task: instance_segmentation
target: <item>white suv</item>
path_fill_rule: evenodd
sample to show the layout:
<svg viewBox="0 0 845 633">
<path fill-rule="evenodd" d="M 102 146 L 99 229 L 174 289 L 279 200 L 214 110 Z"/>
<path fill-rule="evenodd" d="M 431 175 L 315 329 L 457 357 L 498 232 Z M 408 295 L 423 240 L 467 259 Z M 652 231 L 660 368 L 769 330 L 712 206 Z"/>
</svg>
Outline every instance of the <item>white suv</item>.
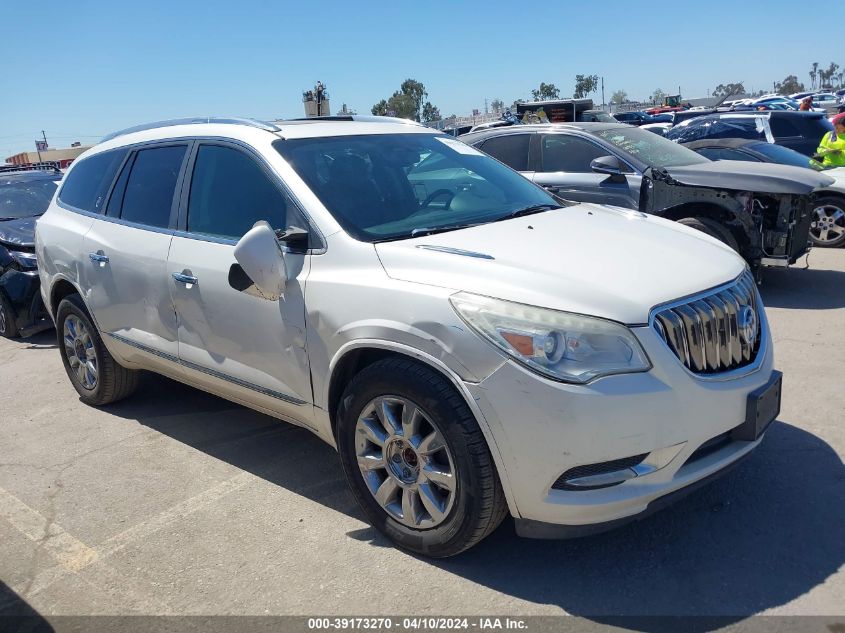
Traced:
<svg viewBox="0 0 845 633">
<path fill-rule="evenodd" d="M 773 370 L 772 345 L 760 297 L 743 261 L 729 248 L 700 232 L 655 217 L 602 205 L 564 203 L 488 156 L 442 133 L 395 119 L 345 118 L 264 123 L 237 119 L 164 122 L 118 133 L 77 158 L 37 229 L 36 247 L 45 305 L 56 322 L 60 351 L 69 377 L 84 402 L 101 406 L 131 394 L 141 370 L 151 370 L 309 429 L 338 450 L 350 487 L 370 522 L 401 547 L 430 556 L 452 556 L 482 539 L 510 512 L 521 535 L 540 537 L 575 535 L 598 531 L 653 510 L 750 453 L 780 409 L 780 374 Z"/>
</svg>

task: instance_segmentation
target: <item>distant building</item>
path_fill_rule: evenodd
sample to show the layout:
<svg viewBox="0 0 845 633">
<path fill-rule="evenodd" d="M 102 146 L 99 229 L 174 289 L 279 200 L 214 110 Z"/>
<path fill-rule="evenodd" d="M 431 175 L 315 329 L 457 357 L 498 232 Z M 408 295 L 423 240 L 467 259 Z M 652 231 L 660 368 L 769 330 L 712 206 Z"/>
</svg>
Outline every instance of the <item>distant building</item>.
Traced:
<svg viewBox="0 0 845 633">
<path fill-rule="evenodd" d="M 42 162 L 54 162 L 58 164 L 61 169 L 65 169 L 81 154 L 92 146 L 88 145 L 84 146 L 78 143 L 74 143 L 72 147 L 60 149 L 46 149 L 39 152 L 35 151 L 23 152 L 8 157 L 4 160 L 8 164 L 21 165 Z"/>
</svg>

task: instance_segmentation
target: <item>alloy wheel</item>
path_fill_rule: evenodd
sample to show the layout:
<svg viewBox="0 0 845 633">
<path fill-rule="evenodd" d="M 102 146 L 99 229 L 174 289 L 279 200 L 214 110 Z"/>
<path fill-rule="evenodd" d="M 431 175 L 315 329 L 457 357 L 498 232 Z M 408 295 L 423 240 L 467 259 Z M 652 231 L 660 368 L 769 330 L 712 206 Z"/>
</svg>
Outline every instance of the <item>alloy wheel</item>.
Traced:
<svg viewBox="0 0 845 633">
<path fill-rule="evenodd" d="M 839 241 L 845 234 L 845 211 L 837 206 L 830 204 L 825 204 L 814 209 L 813 220 L 811 224 L 811 233 L 817 242 L 824 244 Z"/>
<path fill-rule="evenodd" d="M 376 501 L 392 518 L 406 526 L 418 529 L 428 529 L 437 526 L 446 519 L 454 503 L 457 487 L 456 470 L 445 438 L 434 422 L 419 406 L 407 399 L 397 396 L 384 396 L 372 400 L 362 411 L 356 423 L 355 446 L 357 461 L 364 482 Z"/>
<path fill-rule="evenodd" d="M 88 390 L 93 390 L 97 387 L 98 375 L 98 363 L 92 337 L 85 324 L 76 315 L 70 315 L 64 320 L 63 331 L 63 338 L 65 353 L 70 365 L 71 370 L 75 375 L 81 385 Z"/>
<path fill-rule="evenodd" d="M 0 335 L 5 335 L 8 326 L 7 322 L 7 318 L 5 309 L 0 304 Z"/>
</svg>

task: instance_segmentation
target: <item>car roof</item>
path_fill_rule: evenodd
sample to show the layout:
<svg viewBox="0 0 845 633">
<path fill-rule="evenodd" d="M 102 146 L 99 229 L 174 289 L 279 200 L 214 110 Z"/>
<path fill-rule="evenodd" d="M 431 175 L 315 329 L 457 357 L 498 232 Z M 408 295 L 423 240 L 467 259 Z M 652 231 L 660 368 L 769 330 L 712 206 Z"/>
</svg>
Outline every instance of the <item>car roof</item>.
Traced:
<svg viewBox="0 0 845 633">
<path fill-rule="evenodd" d="M 413 121 L 389 117 L 356 116 L 337 116 L 282 120 L 267 122 L 241 118 L 199 117 L 168 120 L 139 125 L 107 135 L 101 142 L 86 152 L 85 156 L 93 155 L 100 152 L 135 144 L 160 140 L 201 137 L 220 137 L 252 142 L 272 136 L 276 139 L 310 138 L 332 136 L 415 133 L 442 134 L 440 132 Z"/>
<path fill-rule="evenodd" d="M 620 122 L 616 123 L 604 122 L 575 122 L 573 123 L 557 123 L 516 125 L 492 128 L 466 134 L 459 137 L 469 142 L 483 136 L 489 136 L 507 134 L 564 131 L 579 131 L 592 134 L 606 130 L 624 128 L 629 130 L 635 127 Z"/>
</svg>

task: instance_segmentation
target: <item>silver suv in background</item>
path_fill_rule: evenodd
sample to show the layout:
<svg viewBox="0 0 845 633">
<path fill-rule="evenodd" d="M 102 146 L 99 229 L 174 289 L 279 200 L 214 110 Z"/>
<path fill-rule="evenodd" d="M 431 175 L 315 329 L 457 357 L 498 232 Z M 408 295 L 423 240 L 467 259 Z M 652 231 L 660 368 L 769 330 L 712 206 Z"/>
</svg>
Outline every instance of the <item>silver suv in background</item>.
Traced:
<svg viewBox="0 0 845 633">
<path fill-rule="evenodd" d="M 744 262 L 729 248 L 707 235 L 646 214 L 598 205 L 561 203 L 511 169 L 454 138 L 406 121 L 347 118 L 266 124 L 243 120 L 176 121 L 131 129 L 102 142 L 77 159 L 37 228 L 36 247 L 44 301 L 57 326 L 60 354 L 70 380 L 83 401 L 97 407 L 127 397 L 137 385 L 139 369 L 156 372 L 309 429 L 338 450 L 348 483 L 369 521 L 403 549 L 431 556 L 453 556 L 482 539 L 510 513 L 524 536 L 568 536 L 603 530 L 653 510 L 730 467 L 754 449 L 780 408 L 780 374 L 773 369 L 772 342 L 760 298 Z"/>
</svg>

